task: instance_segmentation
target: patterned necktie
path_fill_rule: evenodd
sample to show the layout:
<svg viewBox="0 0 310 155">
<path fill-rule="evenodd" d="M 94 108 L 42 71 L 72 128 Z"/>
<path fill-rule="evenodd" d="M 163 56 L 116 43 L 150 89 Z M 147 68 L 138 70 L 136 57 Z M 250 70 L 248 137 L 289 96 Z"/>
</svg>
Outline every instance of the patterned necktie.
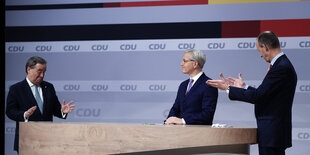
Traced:
<svg viewBox="0 0 310 155">
<path fill-rule="evenodd" d="M 38 90 L 38 86 L 35 85 L 35 98 L 41 113 L 43 113 L 43 103 Z"/>
<path fill-rule="evenodd" d="M 187 94 L 190 90 L 192 86 L 192 84 L 194 80 L 192 79 L 190 79 L 188 87 L 186 93 Z"/>
</svg>

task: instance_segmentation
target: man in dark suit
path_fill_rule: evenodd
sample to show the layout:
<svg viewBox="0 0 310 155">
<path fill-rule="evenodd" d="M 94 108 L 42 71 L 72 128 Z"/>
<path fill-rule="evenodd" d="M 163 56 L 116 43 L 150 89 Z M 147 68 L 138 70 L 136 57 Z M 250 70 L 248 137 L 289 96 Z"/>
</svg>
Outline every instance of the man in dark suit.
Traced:
<svg viewBox="0 0 310 155">
<path fill-rule="evenodd" d="M 22 81 L 15 84 L 11 86 L 8 94 L 7 99 L 6 113 L 9 118 L 16 121 L 16 125 L 14 146 L 14 150 L 18 151 L 19 127 L 19 122 L 38 121 L 53 121 L 53 115 L 65 119 L 67 114 L 71 112 L 74 108 L 73 101 L 71 101 L 66 104 L 64 99 L 61 105 L 52 84 L 45 81 L 43 81 L 46 70 L 46 62 L 43 58 L 34 56 L 34 57 L 29 58 L 26 64 L 26 69 L 27 77 Z"/>
<path fill-rule="evenodd" d="M 257 36 L 256 45 L 261 57 L 265 59 L 266 62 L 270 63 L 267 74 L 259 87 L 257 88 L 245 85 L 240 73 L 238 79 L 230 77 L 228 78 L 224 78 L 223 74 L 220 74 L 222 80 L 211 80 L 207 81 L 207 84 L 218 88 L 224 90 L 228 93 L 231 100 L 237 100 L 251 103 L 255 105 L 255 114 L 257 122 L 259 154 L 262 155 L 285 155 L 285 149 L 292 146 L 292 107 L 297 81 L 297 76 L 294 68 L 287 56 L 281 51 L 279 41 L 276 35 L 270 31 L 266 31 Z"/>
<path fill-rule="evenodd" d="M 206 85 L 205 82 L 210 78 L 205 75 L 202 71 L 204 65 L 206 60 L 206 56 L 202 51 L 198 50 L 189 50 L 184 53 L 182 64 L 181 62 L 182 72 L 189 75 L 190 79 L 185 80 L 180 84 L 175 102 L 171 109 L 167 118 L 165 121 L 165 124 L 179 124 L 177 125 L 186 124 L 195 124 L 212 125 L 214 115 L 216 107 L 218 95 L 218 91 L 216 88 Z"/>
</svg>

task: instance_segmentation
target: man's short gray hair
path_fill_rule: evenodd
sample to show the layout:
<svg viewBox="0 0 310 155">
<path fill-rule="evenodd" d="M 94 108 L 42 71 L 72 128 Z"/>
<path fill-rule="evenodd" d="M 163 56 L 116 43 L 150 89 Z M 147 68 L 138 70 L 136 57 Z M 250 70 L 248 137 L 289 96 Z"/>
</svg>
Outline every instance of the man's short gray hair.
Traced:
<svg viewBox="0 0 310 155">
<path fill-rule="evenodd" d="M 202 51 L 194 49 L 189 50 L 185 51 L 185 53 L 191 53 L 190 58 L 190 60 L 195 61 L 197 61 L 199 66 L 200 66 L 201 70 L 202 69 L 206 61 L 206 56 Z"/>
</svg>

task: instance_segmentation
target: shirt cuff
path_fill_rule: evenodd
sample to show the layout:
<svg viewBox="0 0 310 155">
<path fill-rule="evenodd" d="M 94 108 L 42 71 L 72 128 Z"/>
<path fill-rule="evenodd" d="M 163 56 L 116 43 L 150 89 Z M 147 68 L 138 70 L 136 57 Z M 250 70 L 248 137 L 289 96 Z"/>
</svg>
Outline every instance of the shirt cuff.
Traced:
<svg viewBox="0 0 310 155">
<path fill-rule="evenodd" d="M 62 117 L 65 118 L 67 114 L 66 114 L 61 111 Z"/>
<path fill-rule="evenodd" d="M 186 124 L 185 120 L 182 118 L 183 125 L 184 124 Z"/>
<path fill-rule="evenodd" d="M 25 117 L 26 112 L 25 111 L 23 117 L 24 115 L 24 122 L 28 122 L 28 118 Z"/>
<path fill-rule="evenodd" d="M 230 86 L 228 86 L 227 90 L 226 88 L 226 93 L 229 94 Z"/>
</svg>

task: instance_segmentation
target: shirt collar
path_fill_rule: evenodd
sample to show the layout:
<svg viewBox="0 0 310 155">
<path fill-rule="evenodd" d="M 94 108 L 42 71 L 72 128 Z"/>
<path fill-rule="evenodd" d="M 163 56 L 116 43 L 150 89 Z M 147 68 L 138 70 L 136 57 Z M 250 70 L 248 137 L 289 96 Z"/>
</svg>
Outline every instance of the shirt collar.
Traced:
<svg viewBox="0 0 310 155">
<path fill-rule="evenodd" d="M 204 73 L 202 72 L 199 73 L 193 77 L 189 79 L 194 79 L 192 80 L 197 81 L 199 77 Z"/>
<path fill-rule="evenodd" d="M 270 64 L 273 65 L 274 65 L 275 61 L 281 56 L 285 54 L 282 52 L 280 53 L 273 58 Z"/>
<path fill-rule="evenodd" d="M 28 78 L 27 76 L 26 79 L 26 80 L 29 86 L 32 87 L 36 85 L 32 83 Z"/>
</svg>

